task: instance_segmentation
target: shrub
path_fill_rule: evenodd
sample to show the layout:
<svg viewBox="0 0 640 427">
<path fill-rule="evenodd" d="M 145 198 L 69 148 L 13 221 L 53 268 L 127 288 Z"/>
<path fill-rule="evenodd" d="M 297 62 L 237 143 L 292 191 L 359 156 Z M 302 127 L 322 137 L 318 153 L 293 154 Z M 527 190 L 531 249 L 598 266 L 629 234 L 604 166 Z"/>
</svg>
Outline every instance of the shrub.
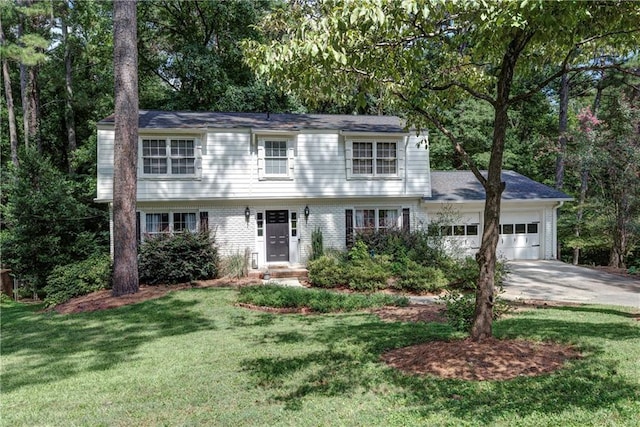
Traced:
<svg viewBox="0 0 640 427">
<path fill-rule="evenodd" d="M 455 329 L 462 332 L 470 332 L 472 327 L 475 315 L 475 293 L 462 293 L 457 290 L 448 290 L 443 296 L 439 297 L 440 301 L 444 302 L 446 309 L 445 315 L 449 324 Z M 509 307 L 506 301 L 498 295 L 503 292 L 500 286 L 494 296 L 493 319 L 496 320 L 501 317 L 509 311 Z"/>
<path fill-rule="evenodd" d="M 207 232 L 191 233 L 187 232 L 173 235 L 161 235 L 146 239 L 140 247 L 139 262 L 139 273 L 141 282 L 149 284 L 156 284 L 160 283 L 169 284 L 181 283 L 190 281 L 215 278 L 217 274 L 218 254 L 214 243 Z"/>
<path fill-rule="evenodd" d="M 2 170 L 3 198 L 0 208 L 2 212 L 2 230 L 0 234 L 0 244 L 2 248 L 2 261 L 29 287 L 29 291 L 39 293 L 47 284 L 48 277 L 57 266 L 64 266 L 86 259 L 95 253 L 103 251 L 108 247 L 106 237 L 100 231 L 108 230 L 108 217 L 104 209 L 100 209 L 93 205 L 87 195 L 87 188 L 68 178 L 56 168 L 50 160 L 33 149 L 25 149 L 20 152 L 20 168 L 7 167 Z"/>
<path fill-rule="evenodd" d="M 392 305 L 397 306 L 406 306 L 409 302 L 407 298 L 380 294 L 367 295 L 355 294 L 343 294 L 321 289 L 310 289 L 269 285 L 260 285 L 241 288 L 238 299 L 242 303 L 278 308 L 308 308 L 316 312 L 331 312 L 360 310 L 365 308 L 380 307 Z"/>
<path fill-rule="evenodd" d="M 433 292 L 445 287 L 448 283 L 444 273 L 439 269 L 432 267 L 425 267 L 412 260 L 407 259 L 401 265 L 394 268 L 394 274 L 397 279 L 395 287 L 402 290 L 413 291 L 417 292 L 428 291 Z"/>
<path fill-rule="evenodd" d="M 94 255 L 86 260 L 54 268 L 47 280 L 48 284 L 44 288 L 46 295 L 44 301 L 47 306 L 54 306 L 66 302 L 72 298 L 110 287 L 111 283 L 111 258 L 107 255 Z"/>
<path fill-rule="evenodd" d="M 248 274 L 249 259 L 250 253 L 250 249 L 246 248 L 243 253 L 238 252 L 232 255 L 223 258 L 220 263 L 220 277 L 237 278 L 246 277 Z"/>
<path fill-rule="evenodd" d="M 308 268 L 309 281 L 315 286 L 330 288 L 346 284 L 345 272 L 343 264 L 336 256 L 328 255 L 324 255 L 312 261 L 309 261 L 307 268 Z"/>
<path fill-rule="evenodd" d="M 448 262 L 444 262 L 443 265 L 445 269 L 451 286 L 458 289 L 469 290 L 475 289 L 479 273 L 479 267 L 475 259 L 467 257 L 460 260 L 456 260 L 452 258 Z"/>
<path fill-rule="evenodd" d="M 322 232 L 320 228 L 316 228 L 312 233 L 312 247 L 311 260 L 315 260 L 321 257 L 324 251 L 323 246 L 323 236 Z"/>
</svg>

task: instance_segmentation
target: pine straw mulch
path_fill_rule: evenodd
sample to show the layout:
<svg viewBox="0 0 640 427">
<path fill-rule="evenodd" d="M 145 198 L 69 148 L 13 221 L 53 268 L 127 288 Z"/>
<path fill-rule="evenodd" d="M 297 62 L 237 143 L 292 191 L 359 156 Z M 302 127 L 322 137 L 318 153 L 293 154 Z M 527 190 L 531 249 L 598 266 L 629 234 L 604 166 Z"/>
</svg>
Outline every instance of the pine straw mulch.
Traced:
<svg viewBox="0 0 640 427">
<path fill-rule="evenodd" d="M 160 298 L 171 292 L 186 289 L 233 286 L 237 287 L 261 284 L 261 280 L 253 279 L 235 279 L 224 278 L 219 279 L 172 285 L 140 285 L 138 293 L 117 297 L 112 296 L 111 290 L 103 290 L 75 298 L 62 304 L 53 307 L 52 309 L 61 314 L 69 314 L 110 309 L 154 299 Z"/>
<path fill-rule="evenodd" d="M 567 360 L 579 358 L 580 354 L 569 346 L 552 343 L 539 343 L 520 340 L 500 340 L 492 338 L 479 343 L 470 340 L 434 341 L 387 351 L 381 356 L 381 360 L 393 367 L 410 374 L 427 375 L 475 381 L 492 380 L 504 380 L 524 376 L 533 376 L 552 372 L 561 368 Z M 110 290 L 105 290 L 79 297 L 53 308 L 58 313 L 65 314 L 103 310 L 123 306 L 161 297 L 172 291 L 184 289 L 227 286 L 244 286 L 262 283 L 256 280 L 242 279 L 238 280 L 219 279 L 191 284 L 174 285 L 142 286 L 137 294 L 113 297 Z M 371 311 L 385 321 L 420 322 L 445 322 L 444 307 L 439 304 L 413 304 L 406 307 L 387 307 Z M 245 308 L 276 313 L 295 313 L 310 314 L 308 309 L 296 310 L 259 307 L 243 304 Z M 520 305 L 517 310 L 560 305 L 556 303 L 529 301 Z"/>
</svg>

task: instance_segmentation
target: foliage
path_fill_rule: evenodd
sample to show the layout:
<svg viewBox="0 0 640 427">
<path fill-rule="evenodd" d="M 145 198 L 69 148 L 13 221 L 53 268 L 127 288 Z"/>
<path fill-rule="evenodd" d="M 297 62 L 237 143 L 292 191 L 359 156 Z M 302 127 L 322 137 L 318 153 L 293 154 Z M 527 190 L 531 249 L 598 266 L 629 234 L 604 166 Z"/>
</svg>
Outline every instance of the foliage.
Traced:
<svg viewBox="0 0 640 427">
<path fill-rule="evenodd" d="M 257 40 L 261 37 L 254 26 L 270 8 L 272 2 L 265 0 L 221 2 L 190 2 L 172 0 L 164 2 L 142 2 L 139 9 L 140 54 L 142 75 L 147 75 L 147 84 L 155 90 L 154 97 L 147 100 L 151 108 L 177 110 L 242 111 L 290 111 L 299 108 L 294 99 L 255 78 L 254 74 L 243 62 L 243 56 L 239 46 L 241 40 Z"/>
<path fill-rule="evenodd" d="M 409 231 L 397 228 L 392 228 L 381 230 L 374 230 L 358 233 L 355 240 L 363 242 L 374 254 L 384 255 L 388 256 L 393 260 L 402 259 L 406 257 L 410 259 L 425 265 L 430 265 L 433 260 L 437 259 L 439 250 L 434 243 L 434 239 L 425 231 L 420 229 Z"/>
<path fill-rule="evenodd" d="M 405 290 L 413 292 L 421 292 L 425 291 L 434 292 L 438 291 L 443 288 L 449 283 L 442 270 L 434 267 L 426 267 L 412 260 L 407 259 L 403 262 L 395 263 L 393 269 L 395 278 L 394 287 L 401 290 Z"/>
<path fill-rule="evenodd" d="M 246 277 L 248 274 L 250 251 L 251 252 L 249 248 L 245 248 L 244 252 L 236 252 L 236 253 L 222 258 L 220 262 L 219 277 L 238 278 Z"/>
<path fill-rule="evenodd" d="M 307 263 L 309 281 L 315 286 L 326 288 L 330 288 L 346 284 L 347 280 L 345 273 L 345 269 L 346 267 L 339 257 L 329 254 L 325 254 Z"/>
<path fill-rule="evenodd" d="M 312 242 L 312 246 L 311 261 L 319 258 L 323 255 L 324 251 L 323 244 L 323 235 L 322 231 L 319 227 L 314 229 L 311 236 Z"/>
<path fill-rule="evenodd" d="M 139 257 L 139 272 L 141 282 L 149 284 L 173 284 L 199 280 L 215 278 L 217 274 L 218 254 L 215 243 L 207 232 L 194 233 L 186 232 L 169 235 L 158 235 L 154 237 L 147 237 L 141 245 Z"/>
<path fill-rule="evenodd" d="M 391 268 L 390 257 L 383 255 L 379 255 L 371 254 L 369 249 L 363 241 L 357 241 L 349 252 L 349 261 L 346 267 L 345 272 L 349 287 L 354 290 L 361 291 L 375 291 L 386 287 L 391 275 Z"/>
<path fill-rule="evenodd" d="M 54 306 L 65 302 L 75 297 L 84 295 L 96 291 L 109 288 L 111 285 L 111 260 L 109 255 L 94 255 L 87 259 L 67 265 L 55 267 L 47 279 L 47 285 L 43 288 L 46 295 L 44 301 L 46 306 Z"/>
<path fill-rule="evenodd" d="M 106 244 L 105 236 L 96 232 L 95 223 L 105 220 L 104 212 L 86 203 L 81 187 L 66 177 L 56 169 L 48 158 L 41 156 L 34 150 L 23 150 L 20 157 L 20 168 L 16 170 L 12 168 L 3 172 L 6 202 L 2 207 L 4 226 L 1 242 L 3 255 L 3 263 L 7 264 L 19 278 L 28 282 L 36 293 L 45 286 L 47 277 L 56 266 L 66 265 L 104 251 Z"/>
<path fill-rule="evenodd" d="M 408 299 L 404 297 L 399 297 L 381 294 L 346 294 L 320 289 L 310 289 L 272 285 L 261 285 L 240 288 L 238 302 L 261 306 L 279 308 L 293 308 L 297 309 L 308 308 L 315 312 L 325 313 L 330 312 L 346 312 L 386 306 L 408 306 Z"/>
<path fill-rule="evenodd" d="M 475 313 L 476 297 L 474 293 L 462 292 L 460 290 L 450 289 L 437 299 L 446 306 L 445 316 L 449 324 L 456 330 L 462 332 L 470 332 L 475 318 Z M 510 308 L 506 300 L 498 295 L 503 292 L 501 286 L 494 298 L 493 313 L 493 320 L 497 320 L 509 312 Z"/>
</svg>

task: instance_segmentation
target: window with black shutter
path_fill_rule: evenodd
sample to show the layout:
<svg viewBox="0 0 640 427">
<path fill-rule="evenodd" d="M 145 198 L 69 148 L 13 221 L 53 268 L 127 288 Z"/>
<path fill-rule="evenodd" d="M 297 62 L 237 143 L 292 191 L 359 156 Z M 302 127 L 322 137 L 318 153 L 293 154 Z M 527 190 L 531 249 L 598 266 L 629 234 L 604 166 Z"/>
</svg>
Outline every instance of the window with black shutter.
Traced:
<svg viewBox="0 0 640 427">
<path fill-rule="evenodd" d="M 402 227 L 403 231 L 408 232 L 410 231 L 410 209 L 405 207 L 402 211 Z"/>
<path fill-rule="evenodd" d="M 209 224 L 208 211 L 201 211 L 200 214 L 200 222 L 199 229 L 201 232 L 205 232 L 209 230 Z"/>
<path fill-rule="evenodd" d="M 353 209 L 345 209 L 345 219 L 346 241 L 346 247 L 349 248 L 353 247 L 354 241 L 353 216 Z"/>
</svg>

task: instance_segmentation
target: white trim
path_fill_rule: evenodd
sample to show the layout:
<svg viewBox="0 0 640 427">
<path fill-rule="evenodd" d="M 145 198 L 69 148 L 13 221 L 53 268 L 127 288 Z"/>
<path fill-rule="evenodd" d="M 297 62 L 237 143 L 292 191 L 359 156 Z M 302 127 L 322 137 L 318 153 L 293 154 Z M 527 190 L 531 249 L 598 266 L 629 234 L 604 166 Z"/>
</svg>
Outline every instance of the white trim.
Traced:
<svg viewBox="0 0 640 427">
<path fill-rule="evenodd" d="M 271 180 L 294 180 L 294 173 L 295 159 L 297 152 L 297 138 L 290 136 L 292 135 L 286 136 L 279 133 L 275 133 L 272 135 L 263 136 L 261 135 L 257 135 L 257 160 L 258 178 L 260 181 Z M 266 156 L 265 143 L 268 142 L 286 142 L 286 158 L 287 162 L 286 169 L 286 174 L 268 174 L 266 171 Z"/>
</svg>

